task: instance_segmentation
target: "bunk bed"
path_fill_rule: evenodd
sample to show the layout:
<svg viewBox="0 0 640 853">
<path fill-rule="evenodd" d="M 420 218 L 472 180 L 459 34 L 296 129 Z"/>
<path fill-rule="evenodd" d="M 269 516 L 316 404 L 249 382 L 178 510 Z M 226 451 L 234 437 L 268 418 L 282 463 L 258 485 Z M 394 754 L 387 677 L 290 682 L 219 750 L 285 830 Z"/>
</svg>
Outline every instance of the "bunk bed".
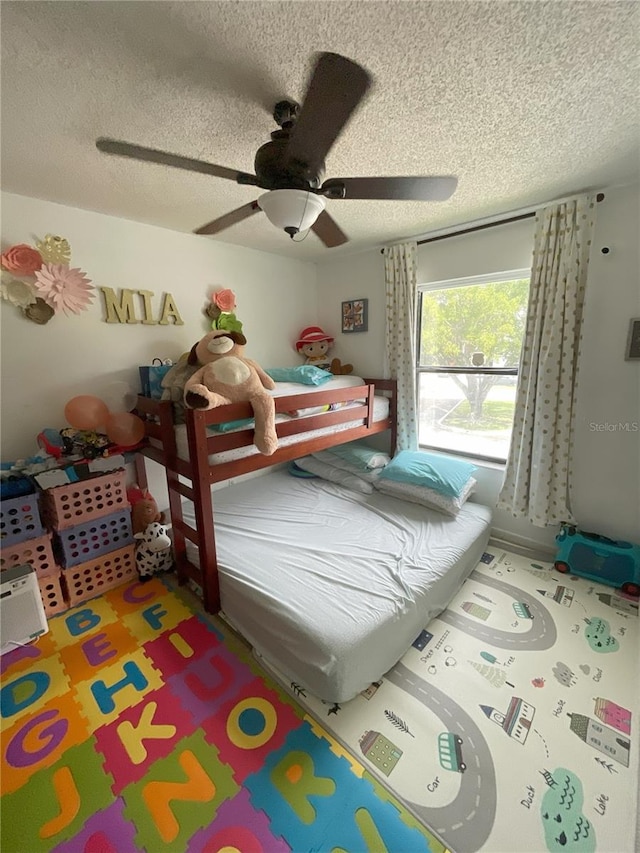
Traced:
<svg viewBox="0 0 640 853">
<path fill-rule="evenodd" d="M 253 444 L 253 428 L 238 429 L 224 433 L 213 433 L 209 430 L 217 425 L 253 418 L 250 403 L 239 403 L 215 408 L 207 411 L 187 409 L 185 413 L 186 426 L 174 424 L 174 404 L 168 400 L 158 401 L 139 395 L 135 411 L 145 422 L 146 443 L 136 457 L 136 476 L 141 487 L 147 486 L 144 458 L 148 458 L 165 467 L 173 532 L 177 574 L 180 584 L 192 580 L 201 589 L 205 609 L 212 614 L 220 611 L 220 591 L 211 486 L 238 476 L 290 461 L 335 445 L 389 431 L 390 451 L 394 454 L 396 441 L 396 380 L 363 379 L 363 384 L 340 387 L 318 386 L 298 393 L 281 395 L 277 387 L 274 395 L 279 447 L 270 457 L 259 454 Z M 194 525 L 184 521 L 183 497 L 192 502 L 195 512 Z M 198 548 L 199 560 L 194 562 L 187 554 L 187 540 Z M 306 410 L 313 412 L 299 417 L 289 417 L 288 413 Z M 382 396 L 386 398 L 386 406 L 375 406 Z M 326 411 L 315 411 L 328 406 L 339 407 Z"/>
<path fill-rule="evenodd" d="M 192 580 L 201 590 L 205 608 L 212 614 L 222 609 L 224 617 L 246 638 L 265 665 L 328 702 L 346 701 L 382 676 L 402 655 L 430 620 L 445 608 L 480 559 L 488 541 L 492 510 L 468 501 L 455 518 L 376 491 L 365 495 L 322 479 L 304 480 L 292 478 L 281 464 L 348 442 L 388 432 L 391 455 L 396 443 L 396 383 L 392 380 L 365 379 L 361 386 L 323 388 L 275 398 L 279 447 L 271 457 L 256 452 L 251 427 L 211 434 L 212 426 L 252 417 L 249 404 L 236 404 L 206 411 L 186 410 L 186 425 L 175 425 L 172 402 L 138 398 L 137 412 L 145 419 L 147 440 L 137 463 L 140 486 L 146 486 L 145 457 L 166 468 L 178 578 L 182 584 Z M 274 470 L 214 492 L 214 484 L 272 466 Z M 339 406 L 333 411 L 317 411 L 326 406 Z"/>
</svg>

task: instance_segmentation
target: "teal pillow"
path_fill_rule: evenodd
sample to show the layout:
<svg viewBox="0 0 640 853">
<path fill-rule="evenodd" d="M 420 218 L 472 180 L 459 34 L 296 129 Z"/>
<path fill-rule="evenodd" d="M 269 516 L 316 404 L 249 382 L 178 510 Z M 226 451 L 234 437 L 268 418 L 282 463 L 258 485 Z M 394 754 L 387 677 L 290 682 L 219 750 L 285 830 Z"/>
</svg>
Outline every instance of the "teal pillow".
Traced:
<svg viewBox="0 0 640 853">
<path fill-rule="evenodd" d="M 247 419 L 240 419 L 233 421 L 225 422 L 217 424 L 212 424 L 209 428 L 213 431 L 219 433 L 226 433 L 240 428 L 253 427 L 254 425 L 254 420 L 251 418 Z"/>
<path fill-rule="evenodd" d="M 299 366 L 287 368 L 272 368 L 265 371 L 275 382 L 290 382 L 315 386 L 323 384 L 333 378 L 333 374 L 328 371 L 323 370 L 313 365 L 299 365 Z"/>
<path fill-rule="evenodd" d="M 419 451 L 402 451 L 380 472 L 380 478 L 430 488 L 442 495 L 455 498 L 460 496 L 473 473 L 477 470 L 476 466 L 456 458 Z"/>
</svg>

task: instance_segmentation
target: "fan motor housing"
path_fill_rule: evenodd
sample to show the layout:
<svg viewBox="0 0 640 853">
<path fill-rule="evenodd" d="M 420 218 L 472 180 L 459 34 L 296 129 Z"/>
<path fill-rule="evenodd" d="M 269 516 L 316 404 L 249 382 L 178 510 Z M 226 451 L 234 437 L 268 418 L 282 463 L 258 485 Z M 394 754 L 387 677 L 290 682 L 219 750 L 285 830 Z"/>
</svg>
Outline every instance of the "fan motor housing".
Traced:
<svg viewBox="0 0 640 853">
<path fill-rule="evenodd" d="M 307 164 L 288 158 L 287 151 L 289 136 L 289 127 L 274 131 L 271 135 L 272 139 L 260 147 L 256 153 L 254 164 L 254 169 L 261 186 L 267 189 L 280 189 L 293 188 L 307 190 L 313 188 L 317 188 L 321 185 L 324 172 L 324 163 L 319 170 L 312 172 Z"/>
</svg>

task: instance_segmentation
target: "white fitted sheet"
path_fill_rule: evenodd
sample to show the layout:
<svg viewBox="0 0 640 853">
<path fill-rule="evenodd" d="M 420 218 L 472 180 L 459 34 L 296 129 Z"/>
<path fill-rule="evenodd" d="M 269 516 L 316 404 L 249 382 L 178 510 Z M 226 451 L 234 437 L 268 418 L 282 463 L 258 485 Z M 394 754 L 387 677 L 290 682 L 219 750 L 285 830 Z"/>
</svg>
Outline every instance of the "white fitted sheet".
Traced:
<svg viewBox="0 0 640 853">
<path fill-rule="evenodd" d="M 354 427 L 354 421 L 336 424 L 332 426 L 283 437 L 278 439 L 278 446 L 282 447 L 312 438 L 345 430 Z M 253 455 L 258 453 L 257 448 L 252 444 L 228 450 L 222 451 L 209 455 L 208 460 L 210 465 L 220 464 Z M 179 458 L 189 460 L 188 438 L 185 423 L 175 427 L 177 449 Z M 374 396 L 373 421 L 380 421 L 388 417 L 389 409 L 389 398 L 381 396 Z M 276 414 L 276 423 L 292 420 L 287 414 Z M 363 410 L 361 406 L 357 413 L 357 419 L 361 419 Z M 310 414 L 295 418 L 296 421 L 302 420 Z M 240 427 L 230 432 L 238 431 L 244 427 Z M 305 393 L 298 390 L 294 393 Z M 306 392 L 313 389 L 306 388 Z M 350 407 L 345 405 L 344 410 Z M 331 386 L 335 387 L 347 387 L 345 386 Z"/>
<path fill-rule="evenodd" d="M 445 608 L 482 555 L 489 536 L 491 509 L 468 502 L 455 518 L 382 494 L 363 495 L 322 480 L 299 480 L 280 470 L 214 492 L 214 512 L 222 610 L 229 620 L 264 658 L 291 679 L 327 701 L 344 702 L 382 676 L 400 658 L 429 620 Z M 194 525 L 193 505 L 185 502 L 185 520 Z M 190 559 L 197 560 L 190 546 Z"/>
</svg>

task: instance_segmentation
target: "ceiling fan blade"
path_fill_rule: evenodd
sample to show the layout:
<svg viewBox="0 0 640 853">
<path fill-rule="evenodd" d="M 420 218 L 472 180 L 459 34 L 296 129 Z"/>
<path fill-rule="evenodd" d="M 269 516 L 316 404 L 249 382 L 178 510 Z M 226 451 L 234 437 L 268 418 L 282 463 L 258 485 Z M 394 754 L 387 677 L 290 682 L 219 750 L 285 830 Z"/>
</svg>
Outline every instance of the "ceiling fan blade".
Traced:
<svg viewBox="0 0 640 853">
<path fill-rule="evenodd" d="M 332 248 L 348 242 L 348 238 L 330 215 L 324 210 L 312 226 L 311 229 L 327 247 Z"/>
<path fill-rule="evenodd" d="M 452 176 L 422 177 L 379 177 L 333 178 L 324 182 L 320 192 L 330 198 L 361 199 L 392 200 L 443 201 L 449 199 L 457 187 L 457 178 Z"/>
<path fill-rule="evenodd" d="M 372 78 L 366 70 L 350 60 L 335 53 L 322 53 L 313 71 L 306 95 L 289 141 L 287 151 L 288 158 L 307 164 L 311 173 L 316 174 L 321 167 L 329 150 L 369 88 Z"/>
<path fill-rule="evenodd" d="M 257 178 L 253 175 L 199 160 L 188 158 L 167 152 L 101 137 L 96 142 L 96 147 L 103 153 L 164 165 L 232 180 L 242 184 L 248 184 L 257 185 Z"/>
<path fill-rule="evenodd" d="M 242 221 L 260 210 L 257 201 L 253 201 L 224 215 L 206 224 L 194 231 L 195 234 L 206 235 L 214 234 Z"/>
</svg>

